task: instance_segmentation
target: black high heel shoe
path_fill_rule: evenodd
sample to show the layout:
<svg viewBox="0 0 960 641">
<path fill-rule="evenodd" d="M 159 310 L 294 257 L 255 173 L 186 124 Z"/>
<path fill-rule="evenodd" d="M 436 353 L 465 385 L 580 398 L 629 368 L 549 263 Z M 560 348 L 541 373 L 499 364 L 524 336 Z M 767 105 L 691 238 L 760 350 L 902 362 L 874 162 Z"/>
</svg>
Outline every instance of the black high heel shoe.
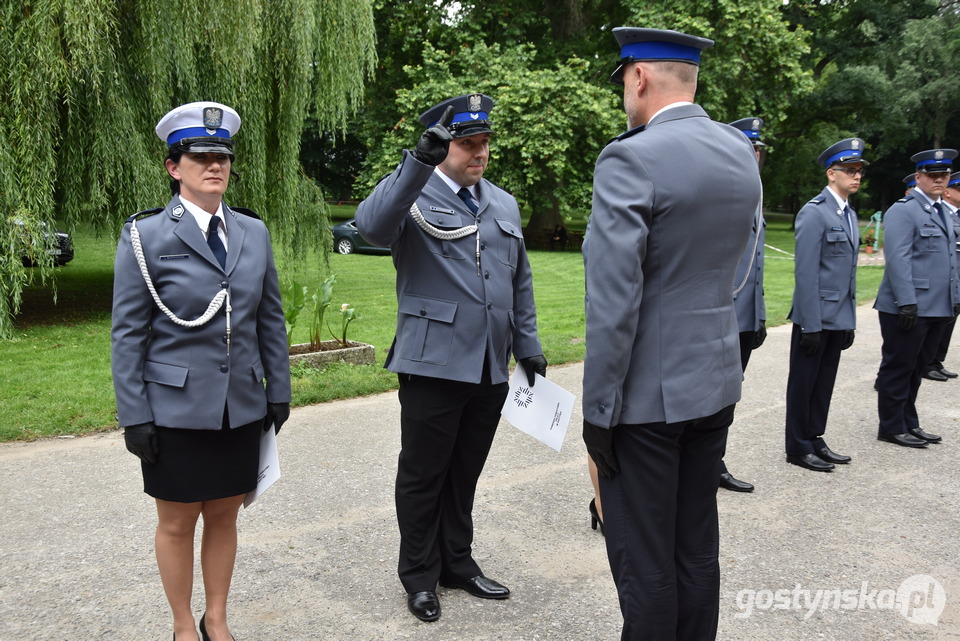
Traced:
<svg viewBox="0 0 960 641">
<path fill-rule="evenodd" d="M 201 636 L 202 641 L 211 641 L 211 640 L 206 631 L 205 624 L 205 612 L 201 618 L 199 625 L 199 629 Z M 231 634 L 231 640 L 236 641 L 235 638 Z"/>
<path fill-rule="evenodd" d="M 603 534 L 603 523 L 597 511 L 595 499 L 591 499 L 588 508 L 591 515 L 591 527 L 593 530 L 597 530 L 598 526 L 601 534 Z"/>
</svg>

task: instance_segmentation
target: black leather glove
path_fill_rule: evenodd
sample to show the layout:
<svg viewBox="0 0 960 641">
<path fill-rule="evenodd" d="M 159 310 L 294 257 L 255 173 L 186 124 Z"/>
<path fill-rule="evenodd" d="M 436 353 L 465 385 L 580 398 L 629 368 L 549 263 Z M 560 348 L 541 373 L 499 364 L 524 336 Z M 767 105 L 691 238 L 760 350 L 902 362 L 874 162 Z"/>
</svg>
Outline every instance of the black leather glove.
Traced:
<svg viewBox="0 0 960 641">
<path fill-rule="evenodd" d="M 266 416 L 263 429 L 265 433 L 270 425 L 274 425 L 275 431 L 278 434 L 283 424 L 289 418 L 290 412 L 289 403 L 268 403 Z"/>
<path fill-rule="evenodd" d="M 156 426 L 151 422 L 146 423 L 129 426 L 124 427 L 124 439 L 126 448 L 144 462 L 150 464 L 156 463 L 159 452 L 159 446 Z"/>
<path fill-rule="evenodd" d="M 758 329 L 755 334 L 755 340 L 752 349 L 756 349 L 760 347 L 764 342 L 767 336 L 767 331 L 765 325 L 765 321 L 761 319 Z"/>
<path fill-rule="evenodd" d="M 845 333 L 842 345 L 841 346 L 841 350 L 845 350 L 852 346 L 854 342 L 855 336 L 855 330 L 851 329 L 852 330 L 845 330 Z"/>
<path fill-rule="evenodd" d="M 424 131 L 412 153 L 415 158 L 424 164 L 436 166 L 443 162 L 447 155 L 453 137 L 448 128 L 453 118 L 454 109 L 451 104 L 445 110 L 439 122 Z"/>
<path fill-rule="evenodd" d="M 916 325 L 918 313 L 918 306 L 914 304 L 912 305 L 908 305 L 900 306 L 898 315 L 897 324 L 900 329 L 907 330 L 911 330 Z"/>
<path fill-rule="evenodd" d="M 612 444 L 613 428 L 604 428 L 590 423 L 584 418 L 583 425 L 583 439 L 588 453 L 596 465 L 600 475 L 606 478 L 612 478 L 619 470 Z"/>
<path fill-rule="evenodd" d="M 954 315 L 955 317 L 960 316 L 960 304 L 955 304 L 953 305 L 953 309 Z"/>
<path fill-rule="evenodd" d="M 535 373 L 538 373 L 545 378 L 547 362 L 543 355 L 537 355 L 520 359 L 519 361 L 527 375 L 529 386 L 533 388 L 535 380 Z"/>
<path fill-rule="evenodd" d="M 800 340 L 800 348 L 806 356 L 812 356 L 818 350 L 821 340 L 821 332 L 811 332 L 809 333 L 802 333 Z"/>
</svg>

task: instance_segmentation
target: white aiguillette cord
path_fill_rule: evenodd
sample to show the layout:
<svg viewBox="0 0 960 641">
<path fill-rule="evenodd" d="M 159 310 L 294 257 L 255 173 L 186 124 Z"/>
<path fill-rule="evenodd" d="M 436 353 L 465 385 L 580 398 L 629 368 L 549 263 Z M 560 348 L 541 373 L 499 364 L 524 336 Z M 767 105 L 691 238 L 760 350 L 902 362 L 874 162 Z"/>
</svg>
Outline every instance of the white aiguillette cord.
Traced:
<svg viewBox="0 0 960 641">
<path fill-rule="evenodd" d="M 760 236 L 760 227 L 762 223 L 762 214 L 763 188 L 761 183 L 760 205 L 758 206 L 758 210 L 755 216 L 755 223 L 756 231 L 753 246 L 750 255 L 750 260 L 746 269 L 743 280 L 738 287 L 734 290 L 733 295 L 736 296 L 745 286 L 749 278 L 752 271 Z"/>
<path fill-rule="evenodd" d="M 478 225 L 474 224 L 454 230 L 446 231 L 436 228 L 426 221 L 418 205 L 414 202 L 410 209 L 410 214 L 413 219 L 424 232 L 435 238 L 442 240 L 454 240 L 462 238 L 474 233 L 476 233 L 476 260 L 479 277 L 480 273 L 480 235 Z"/>
<path fill-rule="evenodd" d="M 203 315 L 192 321 L 183 320 L 178 317 L 168 308 L 164 305 L 155 289 L 154 285 L 148 271 L 141 244 L 139 232 L 136 226 L 136 220 L 132 220 L 131 230 L 131 243 L 136 260 L 145 283 L 159 309 L 174 323 L 184 327 L 192 328 L 201 326 L 209 322 L 226 302 L 226 338 L 227 352 L 229 356 L 231 333 L 231 322 L 230 317 L 232 309 L 230 302 L 230 295 L 228 289 L 221 289 L 212 299 Z"/>
</svg>

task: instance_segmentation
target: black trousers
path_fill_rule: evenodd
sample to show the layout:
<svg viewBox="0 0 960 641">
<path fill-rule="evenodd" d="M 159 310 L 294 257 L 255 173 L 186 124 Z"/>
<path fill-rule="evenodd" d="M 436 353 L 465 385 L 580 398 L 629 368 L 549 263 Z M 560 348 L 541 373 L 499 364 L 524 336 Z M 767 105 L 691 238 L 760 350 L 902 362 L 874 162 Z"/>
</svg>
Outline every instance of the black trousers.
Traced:
<svg viewBox="0 0 960 641">
<path fill-rule="evenodd" d="M 949 346 L 957 319 L 955 318 L 949 320 L 943 329 L 937 343 L 933 361 L 924 368 L 925 371 L 938 371 L 944 368 L 943 362 L 945 361 Z"/>
<path fill-rule="evenodd" d="M 934 357 L 939 339 L 952 318 L 919 317 L 913 329 L 905 330 L 897 326 L 897 314 L 878 312 L 882 339 L 882 359 L 876 382 L 878 393 L 879 432 L 883 434 L 901 434 L 912 428 L 920 427 L 915 405 L 921 381 L 921 374 Z"/>
<path fill-rule="evenodd" d="M 612 478 L 599 477 L 604 513 L 605 542 L 624 620 L 621 641 L 706 641 L 716 638 L 719 608 L 720 573 L 718 560 L 719 534 L 716 498 L 718 469 L 735 409 L 732 405 L 711 416 L 678 423 L 623 424 L 612 427 L 614 452 L 621 471 Z"/>
<path fill-rule="evenodd" d="M 401 374 L 399 396 L 401 407 L 401 443 L 395 493 L 398 523 L 401 537 L 398 572 L 402 584 L 408 593 L 436 589 L 440 576 L 470 578 L 482 573 L 472 557 L 473 525 L 472 512 L 476 487 L 499 423 L 501 410 L 509 388 L 508 384 L 468 383 Z"/>
<path fill-rule="evenodd" d="M 799 325 L 794 324 L 791 340 L 789 371 L 786 394 L 785 451 L 788 456 L 801 456 L 814 453 L 825 446 L 822 436 L 825 432 L 832 395 L 840 359 L 841 349 L 845 336 L 845 331 L 825 330 L 821 331 L 821 341 L 815 353 L 808 356 L 800 347 L 801 332 Z"/>
<path fill-rule="evenodd" d="M 745 371 L 753 350 L 753 346 L 756 340 L 756 331 L 739 332 L 739 340 L 742 371 Z M 725 462 L 721 460 L 718 474 L 723 474 L 728 472 Z"/>
</svg>

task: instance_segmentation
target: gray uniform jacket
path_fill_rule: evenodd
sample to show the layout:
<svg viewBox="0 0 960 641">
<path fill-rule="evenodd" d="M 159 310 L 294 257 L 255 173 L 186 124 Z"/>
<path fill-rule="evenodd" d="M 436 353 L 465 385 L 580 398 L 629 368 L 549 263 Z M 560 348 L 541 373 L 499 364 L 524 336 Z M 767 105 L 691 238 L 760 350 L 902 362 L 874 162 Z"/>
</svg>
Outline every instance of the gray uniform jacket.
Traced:
<svg viewBox="0 0 960 641">
<path fill-rule="evenodd" d="M 960 302 L 960 292 L 957 281 L 956 238 L 952 223 L 945 223 L 925 197 L 915 190 L 892 205 L 883 217 L 885 270 L 874 308 L 882 312 L 896 314 L 900 306 L 917 304 L 920 317 L 953 317 L 953 305 Z"/>
<path fill-rule="evenodd" d="M 734 294 L 734 303 L 740 332 L 754 332 L 758 330 L 761 322 L 766 320 L 766 313 L 763 286 L 765 228 L 766 224 L 761 212 L 757 212 L 747 245 L 738 265 L 734 282 L 735 288 L 743 284 L 742 290 Z"/>
<path fill-rule="evenodd" d="M 593 206 L 586 239 L 586 354 L 583 379 L 583 418 L 598 426 L 660 422 L 672 423 L 709 416 L 739 400 L 742 380 L 738 326 L 733 304 L 734 275 L 760 203 L 761 186 L 756 158 L 750 143 L 738 129 L 711 121 L 700 106 L 692 105 L 671 108 L 657 115 L 641 132 L 637 128 L 613 140 L 601 153 L 595 167 Z"/>
<path fill-rule="evenodd" d="M 148 290 L 133 253 L 129 220 L 123 227 L 115 261 L 111 364 L 120 426 L 152 422 L 160 426 L 191 429 L 221 429 L 225 406 L 231 428 L 254 422 L 266 415 L 266 404 L 291 401 L 289 362 L 284 319 L 269 234 L 261 219 L 237 213 L 223 205 L 228 243 L 226 270 L 220 267 L 193 216 L 181 206 L 176 195 L 162 212 L 136 220 L 147 268 L 162 302 L 177 316 L 185 321 L 200 317 L 220 289 L 230 288 L 232 337 L 229 356 L 225 339 L 226 320 L 223 307 L 208 323 L 192 329 L 175 324 L 157 307 Z"/>
<path fill-rule="evenodd" d="M 480 180 L 477 218 L 434 170 L 405 151 L 401 163 L 359 206 L 355 216 L 358 230 L 370 243 L 391 247 L 397 278 L 398 318 L 396 336 L 385 364 L 390 371 L 479 384 L 486 355 L 492 384 L 508 381 L 511 352 L 517 359 L 543 354 L 537 334 L 531 270 L 525 250 L 518 205 L 512 196 L 485 179 Z M 421 229 L 408 212 L 415 201 L 428 223 L 441 230 L 454 230 L 478 222 L 480 238 L 480 266 L 478 275 L 476 234 L 453 240 L 438 240 Z"/>
<path fill-rule="evenodd" d="M 847 231 L 847 224 L 838 209 L 837 201 L 827 186 L 822 193 L 801 207 L 795 222 L 795 287 L 792 306 L 788 318 L 800 327 L 803 333 L 819 332 L 823 330 L 855 330 L 856 320 L 856 271 L 860 240 L 855 211 L 851 211 L 850 223 L 856 227 L 853 234 Z"/>
</svg>

